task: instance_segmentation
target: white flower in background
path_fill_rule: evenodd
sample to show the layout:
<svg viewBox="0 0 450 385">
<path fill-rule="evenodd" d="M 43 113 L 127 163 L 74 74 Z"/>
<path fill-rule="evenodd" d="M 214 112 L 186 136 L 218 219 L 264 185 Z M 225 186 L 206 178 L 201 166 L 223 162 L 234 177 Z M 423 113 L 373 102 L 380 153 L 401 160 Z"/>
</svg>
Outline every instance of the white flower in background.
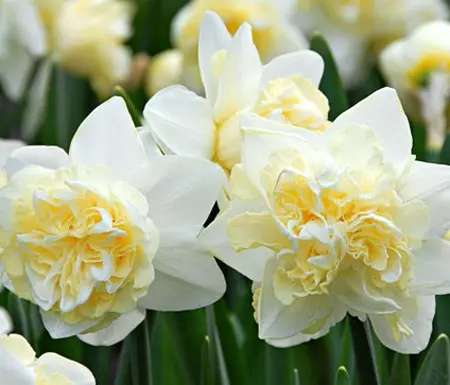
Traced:
<svg viewBox="0 0 450 385">
<path fill-rule="evenodd" d="M 208 305 L 220 298 L 225 290 L 225 281 L 214 259 L 200 247 L 197 237 L 221 190 L 224 176 L 221 168 L 206 160 L 174 156 L 162 156 L 156 146 L 151 150 L 151 137 L 144 132 L 138 133 L 122 99 L 114 97 L 100 106 L 81 124 L 72 141 L 69 154 L 57 147 L 29 146 L 14 151 L 6 164 L 9 182 L 0 192 L 3 214 L 1 220 L 1 259 L 8 289 L 20 297 L 31 301 L 40 307 L 45 327 L 53 338 L 62 338 L 78 334 L 87 343 L 109 345 L 121 340 L 145 318 L 145 309 L 173 311 L 191 309 Z"/>
<path fill-rule="evenodd" d="M 428 137 L 428 148 L 440 150 L 445 139 L 447 128 L 446 110 L 450 93 L 450 44 L 447 40 L 447 36 L 450 36 L 450 23 L 442 21 L 437 21 L 424 25 L 413 32 L 411 36 L 393 43 L 384 50 L 380 57 L 381 68 L 388 82 L 399 91 L 400 95 L 413 97 L 420 102 L 422 117 L 426 125 Z"/>
<path fill-rule="evenodd" d="M 26 144 L 18 140 L 0 139 L 0 188 L 5 186 L 7 183 L 7 176 L 5 171 L 3 170 L 8 158 L 12 152 L 21 147 L 22 147 Z"/>
<path fill-rule="evenodd" d="M 445 19 L 448 15 L 447 7 L 442 0 L 352 0 L 321 0 L 317 1 L 303 0 L 298 0 L 299 6 L 297 23 L 299 28 L 309 35 L 315 32 L 323 33 L 329 43 L 338 64 L 340 72 L 344 82 L 347 86 L 354 86 L 359 84 L 368 68 L 368 62 L 377 56 L 379 51 L 391 42 L 406 35 L 425 22 L 438 19 Z"/>
<path fill-rule="evenodd" d="M 15 101 L 21 98 L 29 80 L 35 60 L 44 54 L 46 49 L 45 33 L 33 1 L 31 0 L 0 0 L 0 84 L 8 98 Z"/>
<path fill-rule="evenodd" d="M 199 238 L 211 253 L 255 282 L 255 301 L 260 337 L 277 346 L 292 346 L 323 335 L 348 313 L 371 322 L 380 341 L 388 347 L 402 353 L 417 353 L 426 347 L 430 337 L 435 309 L 435 294 L 450 293 L 450 242 L 441 239 L 450 226 L 450 216 L 443 208 L 450 203 L 450 167 L 414 161 L 411 154 L 412 140 L 409 124 L 394 90 L 383 88 L 337 118 L 322 135 L 299 129 L 290 133 L 260 129 L 257 120 L 246 131 L 241 164 L 233 169 L 231 179 L 233 198 L 228 209 L 211 224 Z"/>
<path fill-rule="evenodd" d="M 13 384 L 22 385 L 95 385 L 96 381 L 90 370 L 78 363 L 54 353 L 45 353 L 37 359 L 35 352 L 26 339 L 20 335 L 14 334 L 8 335 L 0 335 L 0 374 L 1 372 L 0 385 L 7 385 Z"/>
<path fill-rule="evenodd" d="M 8 312 L 3 308 L 0 307 L 0 335 L 6 334 L 10 333 L 13 327 L 12 321 L 10 316 Z"/>
<path fill-rule="evenodd" d="M 207 11 L 215 12 L 222 18 L 229 33 L 233 36 L 245 21 L 252 26 L 254 41 L 263 62 L 267 63 L 276 56 L 308 48 L 308 43 L 303 36 L 289 20 L 295 3 L 291 0 L 193 0 L 181 9 L 175 18 L 172 25 L 172 35 L 174 46 L 182 51 L 184 58 L 181 82 L 189 88 L 200 93 L 202 92 L 201 81 L 198 66 L 197 56 L 200 29 L 203 18 Z"/>
<path fill-rule="evenodd" d="M 328 103 L 326 98 L 317 88 L 323 72 L 324 63 L 319 55 L 311 51 L 303 51 L 279 56 L 266 65 L 262 65 L 256 48 L 252 40 L 252 27 L 245 22 L 232 38 L 218 15 L 209 11 L 205 16 L 200 33 L 199 52 L 199 65 L 206 94 L 206 98 L 201 97 L 181 86 L 172 86 L 157 93 L 147 104 L 144 111 L 144 116 L 154 134 L 157 141 L 166 152 L 211 159 L 228 171 L 240 160 L 241 137 L 239 120 L 241 112 L 247 111 L 282 124 L 288 123 L 317 131 L 323 131 L 327 125 Z"/>
<path fill-rule="evenodd" d="M 107 97 L 112 93 L 113 87 L 126 79 L 128 75 L 132 58 L 130 49 L 123 44 L 132 34 L 131 23 L 133 7 L 127 1 L 119 0 L 36 0 L 46 30 L 50 57 L 68 71 L 80 76 L 87 77 L 90 81 L 94 89 L 101 98 Z"/>
</svg>

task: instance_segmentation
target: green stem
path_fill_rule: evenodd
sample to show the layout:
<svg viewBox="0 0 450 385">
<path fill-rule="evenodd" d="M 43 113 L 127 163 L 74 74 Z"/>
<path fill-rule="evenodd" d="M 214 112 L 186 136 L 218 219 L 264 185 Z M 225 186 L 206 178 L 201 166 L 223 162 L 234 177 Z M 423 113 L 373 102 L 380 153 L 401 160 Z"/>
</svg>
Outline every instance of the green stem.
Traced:
<svg viewBox="0 0 450 385">
<path fill-rule="evenodd" d="M 129 385 L 130 365 L 130 351 L 132 347 L 131 339 L 128 336 L 123 343 L 118 364 L 118 366 L 115 380 L 114 385 Z"/>
<path fill-rule="evenodd" d="M 369 342 L 370 336 L 368 335 L 363 323 L 359 321 L 356 317 L 349 317 L 352 335 L 353 345 L 356 359 L 357 369 L 359 377 L 359 383 L 366 385 L 378 385 L 379 383 L 378 375 L 376 370 L 375 361 L 375 353 L 370 341 Z"/>
</svg>

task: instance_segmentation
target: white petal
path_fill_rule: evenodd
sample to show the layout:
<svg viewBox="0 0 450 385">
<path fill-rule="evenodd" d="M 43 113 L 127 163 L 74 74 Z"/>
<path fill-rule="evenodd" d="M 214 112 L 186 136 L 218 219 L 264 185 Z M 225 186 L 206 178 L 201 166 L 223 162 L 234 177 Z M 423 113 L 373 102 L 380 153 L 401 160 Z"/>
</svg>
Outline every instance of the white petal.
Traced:
<svg viewBox="0 0 450 385">
<path fill-rule="evenodd" d="M 266 340 L 267 343 L 275 347 L 282 348 L 290 347 L 302 344 L 306 342 L 320 338 L 325 335 L 329 332 L 331 327 L 342 321 L 346 315 L 346 310 L 342 307 L 338 307 L 340 308 L 335 309 L 330 317 L 328 317 L 324 324 L 318 332 L 311 334 L 306 334 L 300 333 L 292 337 L 284 339 L 270 339 Z"/>
<path fill-rule="evenodd" d="M 144 148 L 138 137 L 136 129 L 123 99 L 119 97 L 113 97 L 95 109 L 84 121 L 79 127 L 72 140 L 69 152 L 72 164 L 105 165 L 109 167 L 117 178 L 123 180 L 128 180 L 131 172 L 140 166 L 146 163 L 147 159 Z"/>
<path fill-rule="evenodd" d="M 307 148 L 308 144 L 301 136 L 280 132 L 256 129 L 244 129 L 244 143 L 241 157 L 244 170 L 252 183 L 259 191 L 263 191 L 261 184 L 261 170 L 268 165 L 270 157 L 275 151 L 294 148 L 301 152 Z"/>
<path fill-rule="evenodd" d="M 214 222 L 207 227 L 200 235 L 200 241 L 214 256 L 242 274 L 254 281 L 261 282 L 263 278 L 265 265 L 268 258 L 273 255 L 272 251 L 262 247 L 254 249 L 249 249 L 238 253 L 233 248 L 227 232 L 227 226 L 229 219 L 245 212 L 260 208 L 259 203 L 232 201 L 230 208 L 217 217 Z"/>
<path fill-rule="evenodd" d="M 215 101 L 217 96 L 218 84 L 217 80 L 214 74 L 212 59 L 217 51 L 224 50 L 229 50 L 231 43 L 231 37 L 223 22 L 216 13 L 208 11 L 204 15 L 200 30 L 198 50 L 199 67 L 202 80 L 205 89 L 206 97 L 209 101 Z"/>
<path fill-rule="evenodd" d="M 155 158 L 159 157 L 163 155 L 155 140 L 153 135 L 151 131 L 145 127 L 142 127 L 138 128 L 138 134 L 139 138 L 143 145 L 148 159 L 151 161 Z"/>
<path fill-rule="evenodd" d="M 380 137 L 382 145 L 385 150 L 386 160 L 393 163 L 403 164 L 411 154 L 412 144 L 412 137 L 408 120 L 404 112 L 399 99 L 395 90 L 390 88 L 384 88 L 377 91 L 338 117 L 332 125 L 327 130 L 325 135 L 331 135 L 336 131 L 352 125 L 365 125 L 375 130 Z"/>
<path fill-rule="evenodd" d="M 6 169 L 9 178 L 29 165 L 37 165 L 53 170 L 69 166 L 70 158 L 64 150 L 55 146 L 27 146 L 19 148 L 12 153 L 6 163 L 5 169 Z"/>
<path fill-rule="evenodd" d="M 0 385 L 36 385 L 36 378 L 34 372 L 32 368 L 23 366 L 20 362 L 3 347 L 0 346 Z"/>
<path fill-rule="evenodd" d="M 111 346 L 123 340 L 145 319 L 146 311 L 138 308 L 122 315 L 114 321 L 106 328 L 94 333 L 81 334 L 77 335 L 79 339 L 88 344 L 95 346 Z"/>
<path fill-rule="evenodd" d="M 215 125 L 210 107 L 206 99 L 201 97 L 181 86 L 172 86 L 160 91 L 149 100 L 144 110 L 144 117 L 154 134 L 157 141 L 162 143 L 162 148 L 168 148 L 170 152 L 182 155 L 199 157 L 209 159 L 213 156 L 215 141 Z"/>
<path fill-rule="evenodd" d="M 4 308 L 0 308 L 0 334 L 5 334 L 9 333 L 12 329 L 13 327 L 11 318 L 8 313 Z"/>
<path fill-rule="evenodd" d="M 262 85 L 265 86 L 270 81 L 279 78 L 289 77 L 295 75 L 299 75 L 308 79 L 317 87 L 318 87 L 322 77 L 324 69 L 324 62 L 321 56 L 315 52 L 307 50 L 291 53 L 290 53 L 277 57 L 263 67 L 263 74 Z"/>
<path fill-rule="evenodd" d="M 36 364 L 42 378 L 49 377 L 56 375 L 60 375 L 66 378 L 70 381 L 70 384 L 77 385 L 95 385 L 96 383 L 94 376 L 86 367 L 77 362 L 73 361 L 54 353 L 45 353 L 38 359 Z"/>
<path fill-rule="evenodd" d="M 250 24 L 244 23 L 239 29 L 233 38 L 232 42 L 223 66 L 219 82 L 218 94 L 214 106 L 214 117 L 216 121 L 224 121 L 240 111 L 252 106 L 256 101 L 258 97 L 262 75 L 262 67 L 258 52 L 252 40 L 252 30 Z"/>
<path fill-rule="evenodd" d="M 422 201 L 428 206 L 431 226 L 429 233 L 430 236 L 441 237 L 450 229 L 450 211 L 442 208 L 450 206 L 450 167 L 445 165 L 439 165 L 422 162 L 414 162 L 410 176 L 401 190 L 401 193 L 404 199 L 409 200 L 417 199 Z"/>
<path fill-rule="evenodd" d="M 413 293 L 420 295 L 425 295 L 450 294 L 450 242 L 440 239 L 424 240 L 422 247 L 413 253 L 415 257 L 413 266 L 414 278 L 411 284 L 410 288 Z"/>
<path fill-rule="evenodd" d="M 400 314 L 401 320 L 411 329 L 414 334 L 411 338 L 405 336 L 399 341 L 395 340 L 391 327 L 387 324 L 385 316 L 377 315 L 369 315 L 369 318 L 374 328 L 376 335 L 385 346 L 393 350 L 403 354 L 416 354 L 425 349 L 429 342 L 432 330 L 432 323 L 435 313 L 435 299 L 433 295 L 429 297 L 422 297 L 409 299 L 402 303 L 402 310 Z"/>
<path fill-rule="evenodd" d="M 281 303 L 274 294 L 273 279 L 277 262 L 274 258 L 267 261 L 262 285 L 258 316 L 259 322 L 259 337 L 262 339 L 281 339 L 292 337 L 321 320 L 329 316 L 333 311 L 327 295 L 310 295 L 303 298 L 296 299 L 291 305 L 287 306 Z"/>
<path fill-rule="evenodd" d="M 69 337 L 79 334 L 87 330 L 96 325 L 99 321 L 85 321 L 77 323 L 72 325 L 67 323 L 57 314 L 53 312 L 46 312 L 41 310 L 41 314 L 44 326 L 50 335 L 53 339 L 57 339 Z"/>
<path fill-rule="evenodd" d="M 139 188 L 148 199 L 149 207 L 149 216 L 160 230 L 182 228 L 187 232 L 197 235 L 208 217 L 225 181 L 225 176 L 223 170 L 212 162 L 202 159 L 168 155 L 156 159 L 149 165 L 139 170 L 135 175 L 132 184 Z"/>
<path fill-rule="evenodd" d="M 33 64 L 33 59 L 24 47 L 14 43 L 8 51 L 8 55 L 0 57 L 0 82 L 7 97 L 13 101 L 16 101 L 20 100 L 25 91 L 26 86 L 32 70 Z"/>
<path fill-rule="evenodd" d="M 39 67 L 28 93 L 28 98 L 26 108 L 24 114 L 21 131 L 22 137 L 28 140 L 34 138 L 38 129 L 45 118 L 46 114 L 46 109 L 47 97 L 49 90 L 51 80 L 51 76 L 54 64 L 52 60 L 48 59 L 43 62 Z"/>
<path fill-rule="evenodd" d="M 155 280 L 150 286 L 148 294 L 139 301 L 139 305 L 149 309 L 160 311 L 176 311 L 194 309 L 209 305 L 221 298 L 225 291 L 226 285 L 223 275 L 212 255 L 206 252 L 197 239 L 183 232 L 181 227 L 178 232 L 166 232 L 161 234 L 160 247 L 155 257 L 154 263 L 155 271 Z"/>
<path fill-rule="evenodd" d="M 24 142 L 18 140 L 0 139 L 0 168 L 3 168 L 6 164 L 8 158 L 11 154 L 13 152 L 19 148 L 26 146 Z"/>
<path fill-rule="evenodd" d="M 17 17 L 13 17 L 13 21 L 15 25 L 15 30 L 23 46 L 27 48 L 29 52 L 36 56 L 40 56 L 44 54 L 46 50 L 46 37 L 44 27 L 41 22 L 41 19 L 38 10 L 33 1 L 26 0 L 24 1 L 13 1 L 9 2 L 12 7 L 11 12 Z"/>
</svg>

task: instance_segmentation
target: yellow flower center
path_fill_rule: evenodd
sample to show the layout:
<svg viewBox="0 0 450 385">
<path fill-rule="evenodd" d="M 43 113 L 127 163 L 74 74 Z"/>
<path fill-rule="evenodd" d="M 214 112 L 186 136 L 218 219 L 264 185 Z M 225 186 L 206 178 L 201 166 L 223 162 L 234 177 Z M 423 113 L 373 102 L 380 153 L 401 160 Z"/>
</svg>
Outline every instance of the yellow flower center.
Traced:
<svg viewBox="0 0 450 385">
<path fill-rule="evenodd" d="M 111 322 L 115 317 L 136 307 L 137 300 L 146 294 L 154 276 L 152 259 L 158 245 L 158 234 L 152 222 L 146 217 L 148 210 L 146 199 L 141 193 L 125 183 L 112 181 L 107 170 L 100 167 L 87 168 L 78 166 L 52 172 L 35 167 L 23 170 L 14 177 L 7 188 L 14 197 L 11 203 L 12 225 L 10 231 L 1 233 L 1 239 L 7 240 L 1 257 L 16 294 L 37 303 L 41 308 L 58 314 L 68 323 L 74 324 L 82 321 Z"/>
<path fill-rule="evenodd" d="M 262 91 L 258 102 L 254 108 L 253 112 L 263 117 L 283 123 L 316 131 L 324 131 L 328 123 L 327 117 L 328 113 L 328 102 L 325 96 L 310 82 L 306 79 L 297 75 L 286 78 L 281 78 L 270 81 L 268 85 Z"/>
<path fill-rule="evenodd" d="M 421 88 L 426 83 L 430 74 L 435 71 L 440 71 L 450 73 L 450 54 L 445 52 L 431 52 L 426 55 L 422 56 L 412 68 L 408 72 L 409 87 L 414 88 L 412 89 Z"/>
<path fill-rule="evenodd" d="M 266 53 L 270 52 L 276 40 L 278 33 L 277 27 L 278 23 L 278 12 L 276 8 L 267 2 L 231 0 L 226 1 L 218 0 L 198 0 L 193 2 L 191 12 L 188 20 L 177 37 L 177 46 L 183 50 L 187 55 L 192 55 L 196 56 L 199 32 L 201 23 L 204 15 L 207 10 L 212 11 L 218 14 L 222 19 L 231 35 L 234 35 L 242 24 L 246 22 L 250 23 L 253 28 L 253 40 L 261 56 L 265 57 Z"/>
</svg>

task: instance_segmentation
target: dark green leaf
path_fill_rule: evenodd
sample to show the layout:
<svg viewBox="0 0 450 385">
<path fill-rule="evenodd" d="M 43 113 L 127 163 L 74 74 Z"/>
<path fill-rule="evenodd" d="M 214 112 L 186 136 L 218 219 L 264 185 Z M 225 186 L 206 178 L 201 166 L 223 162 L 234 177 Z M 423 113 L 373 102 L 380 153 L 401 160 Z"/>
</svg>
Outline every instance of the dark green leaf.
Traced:
<svg viewBox="0 0 450 385">
<path fill-rule="evenodd" d="M 8 298 L 7 309 L 12 319 L 13 323 L 13 327 L 15 332 L 24 336 L 28 341 L 32 342 L 31 327 L 29 323 L 29 319 L 27 314 L 28 310 L 29 303 L 26 301 L 21 299 L 14 294 L 10 292 Z"/>
<path fill-rule="evenodd" d="M 397 353 L 395 356 L 391 373 L 389 381 L 389 385 L 411 385 L 411 371 L 409 357 L 410 356 Z"/>
<path fill-rule="evenodd" d="M 449 344 L 449 340 L 447 336 L 443 334 L 441 334 L 434 343 L 425 358 L 419 370 L 413 385 L 448 385 L 450 378 L 450 369 Z"/>
<path fill-rule="evenodd" d="M 439 157 L 439 163 L 450 165 L 450 135 L 448 135 L 441 150 Z"/>
<path fill-rule="evenodd" d="M 211 365 L 211 342 L 209 337 L 205 335 L 204 345 L 202 349 L 202 366 L 201 385 L 212 385 L 213 383 L 214 374 Z"/>
<path fill-rule="evenodd" d="M 342 113 L 347 110 L 349 106 L 347 96 L 343 87 L 343 85 L 339 75 L 338 69 L 328 44 L 323 36 L 319 34 L 314 34 L 311 39 L 310 44 L 310 49 L 321 55 L 325 63 L 325 70 L 320 86 L 320 90 L 329 98 L 330 108 L 329 119 L 333 120 Z"/>
<path fill-rule="evenodd" d="M 136 127 L 140 127 L 142 124 L 142 118 L 140 113 L 132 101 L 129 95 L 124 91 L 122 87 L 118 86 L 116 86 L 114 92 L 115 95 L 123 98 L 127 106 L 129 112 L 131 116 Z"/>
</svg>

